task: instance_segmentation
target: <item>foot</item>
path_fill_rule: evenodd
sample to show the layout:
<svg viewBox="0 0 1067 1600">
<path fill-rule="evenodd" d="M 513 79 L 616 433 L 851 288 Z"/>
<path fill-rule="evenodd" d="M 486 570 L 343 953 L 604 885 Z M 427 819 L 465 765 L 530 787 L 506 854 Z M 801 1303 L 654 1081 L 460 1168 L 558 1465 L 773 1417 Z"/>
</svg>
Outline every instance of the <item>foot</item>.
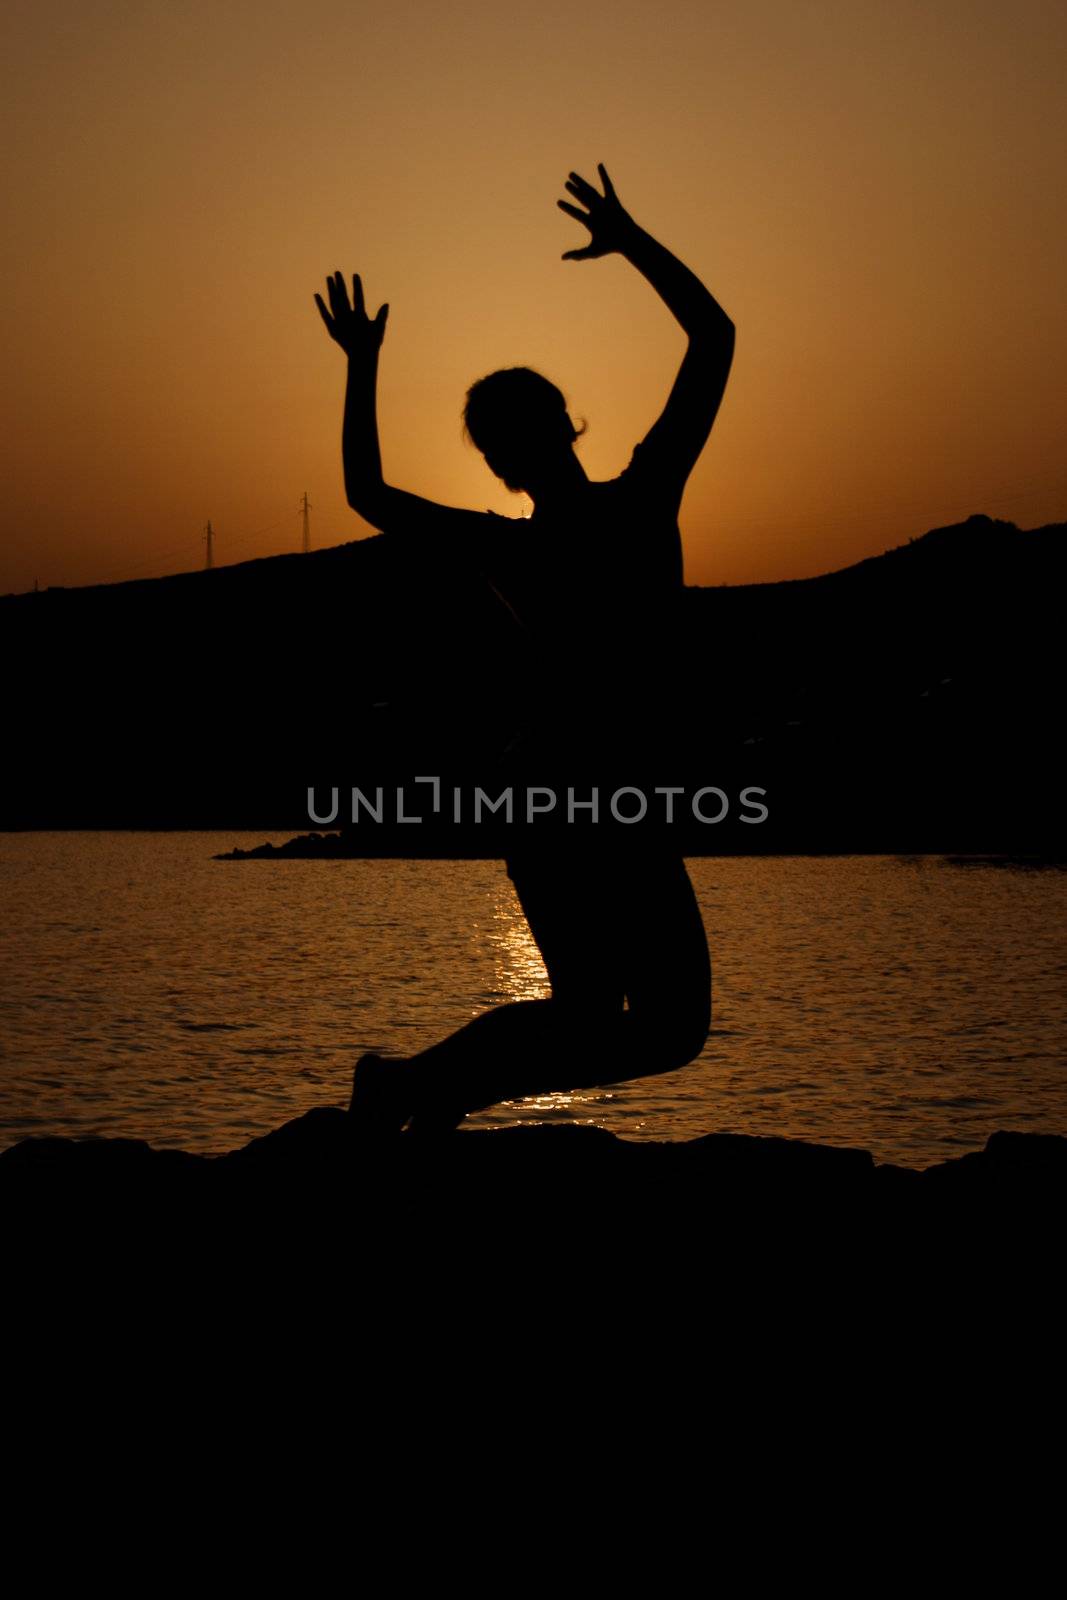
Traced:
<svg viewBox="0 0 1067 1600">
<path fill-rule="evenodd" d="M 446 1088 L 428 1089 L 424 1087 L 424 1091 L 415 1103 L 408 1130 L 409 1134 L 434 1138 L 453 1131 L 464 1119 L 469 1108 L 462 1104 L 454 1091 L 450 1096 Z"/>
<path fill-rule="evenodd" d="M 354 1126 L 360 1133 L 383 1137 L 400 1132 L 414 1111 L 414 1099 L 407 1062 L 401 1059 L 385 1059 L 373 1053 L 368 1053 L 360 1058 L 355 1069 L 349 1113 L 354 1120 Z"/>
<path fill-rule="evenodd" d="M 452 1131 L 463 1121 L 466 1114 L 463 1110 L 440 1108 L 421 1108 L 413 1114 L 408 1129 L 409 1135 L 436 1137 Z"/>
</svg>

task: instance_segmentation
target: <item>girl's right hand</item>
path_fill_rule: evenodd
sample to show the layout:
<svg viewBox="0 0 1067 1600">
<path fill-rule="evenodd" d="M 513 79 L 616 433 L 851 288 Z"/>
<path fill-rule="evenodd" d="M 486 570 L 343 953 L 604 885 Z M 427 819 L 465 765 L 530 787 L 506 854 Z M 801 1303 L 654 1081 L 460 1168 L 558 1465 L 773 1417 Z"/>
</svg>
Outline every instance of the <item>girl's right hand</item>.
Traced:
<svg viewBox="0 0 1067 1600">
<path fill-rule="evenodd" d="M 564 252 L 562 260 L 595 259 L 611 253 L 624 252 L 636 229 L 633 220 L 620 203 L 603 163 L 597 165 L 604 191 L 603 195 L 578 174 L 573 171 L 564 187 L 587 208 L 585 212 L 562 200 L 557 202 L 559 208 L 584 225 L 592 236 L 585 247 Z"/>
<path fill-rule="evenodd" d="M 329 335 L 351 358 L 368 357 L 376 355 L 381 346 L 389 309 L 388 304 L 383 304 L 372 320 L 366 313 L 362 284 L 359 274 L 353 275 L 352 301 L 350 305 L 343 274 L 339 271 L 327 278 L 327 291 L 331 307 L 328 312 L 320 295 L 315 294 L 314 298 Z"/>
</svg>

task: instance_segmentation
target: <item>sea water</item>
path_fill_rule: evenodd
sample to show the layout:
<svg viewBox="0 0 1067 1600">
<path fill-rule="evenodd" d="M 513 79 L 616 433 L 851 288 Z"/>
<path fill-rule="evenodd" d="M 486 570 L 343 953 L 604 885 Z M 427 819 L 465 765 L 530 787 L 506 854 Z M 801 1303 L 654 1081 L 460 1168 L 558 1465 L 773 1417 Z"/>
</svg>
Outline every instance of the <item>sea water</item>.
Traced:
<svg viewBox="0 0 1067 1600">
<path fill-rule="evenodd" d="M 368 1049 L 399 1056 L 426 1047 L 490 1006 L 548 995 L 545 972 L 501 861 L 216 861 L 214 855 L 269 836 L 231 833 L 60 832 L 0 835 L 0 1146 L 34 1135 L 132 1137 L 206 1153 L 228 1150 L 318 1105 L 346 1105 L 355 1059 Z M 870 1148 L 876 1158 L 920 1167 L 981 1146 L 998 1127 L 1067 1134 L 1067 872 L 962 866 L 931 857 L 701 858 L 688 862 L 713 954 L 713 1023 L 700 1059 L 661 1077 L 504 1104 L 467 1119 L 474 1128 L 544 1120 L 593 1123 L 633 1140 L 683 1140 L 719 1130 Z"/>
</svg>

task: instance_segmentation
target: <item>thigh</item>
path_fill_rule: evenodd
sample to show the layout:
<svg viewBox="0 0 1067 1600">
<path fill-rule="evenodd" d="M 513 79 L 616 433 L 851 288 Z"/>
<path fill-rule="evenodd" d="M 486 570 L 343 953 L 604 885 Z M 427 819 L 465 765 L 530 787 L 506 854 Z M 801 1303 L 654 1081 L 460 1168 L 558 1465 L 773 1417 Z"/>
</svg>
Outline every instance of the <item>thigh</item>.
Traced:
<svg viewBox="0 0 1067 1600">
<path fill-rule="evenodd" d="M 508 872 L 532 933 L 544 961 L 554 999 L 585 1007 L 622 1010 L 625 992 L 624 963 L 615 908 L 615 889 L 611 874 L 599 860 L 546 855 L 540 858 L 508 861 Z"/>
<path fill-rule="evenodd" d="M 669 1015 L 683 1014 L 693 1024 L 706 1012 L 710 1023 L 711 965 L 705 927 L 684 861 L 680 856 L 637 858 L 620 877 L 620 894 L 616 915 L 621 932 L 623 979 L 630 1010 Z"/>
</svg>

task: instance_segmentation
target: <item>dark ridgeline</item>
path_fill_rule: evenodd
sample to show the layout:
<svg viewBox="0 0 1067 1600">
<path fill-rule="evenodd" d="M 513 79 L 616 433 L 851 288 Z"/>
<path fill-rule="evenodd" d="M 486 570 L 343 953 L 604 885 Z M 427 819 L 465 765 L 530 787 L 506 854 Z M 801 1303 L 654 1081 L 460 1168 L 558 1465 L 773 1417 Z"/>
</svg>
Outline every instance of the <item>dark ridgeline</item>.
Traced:
<svg viewBox="0 0 1067 1600">
<path fill-rule="evenodd" d="M 428 775 L 497 792 L 506 780 L 499 760 L 523 693 L 536 692 L 508 617 L 489 588 L 428 545 L 418 564 L 383 535 L 320 551 L 165 578 L 0 598 L 0 654 L 8 691 L 7 770 L 0 821 L 4 827 L 234 826 L 307 831 L 306 786 L 373 785 Z M 676 758 L 671 771 L 621 771 L 618 783 L 718 785 L 734 796 L 746 783 L 767 785 L 768 822 L 687 827 L 686 852 L 793 850 L 1054 851 L 1062 829 L 1055 785 L 1066 672 L 1058 640 L 1067 561 L 1067 525 L 1022 531 L 1009 523 L 974 517 L 839 572 L 794 582 L 686 590 Z M 427 823 L 417 827 L 359 826 L 352 847 L 356 854 L 504 854 L 494 829 Z M 607 792 L 609 774 L 589 775 Z"/>
</svg>

